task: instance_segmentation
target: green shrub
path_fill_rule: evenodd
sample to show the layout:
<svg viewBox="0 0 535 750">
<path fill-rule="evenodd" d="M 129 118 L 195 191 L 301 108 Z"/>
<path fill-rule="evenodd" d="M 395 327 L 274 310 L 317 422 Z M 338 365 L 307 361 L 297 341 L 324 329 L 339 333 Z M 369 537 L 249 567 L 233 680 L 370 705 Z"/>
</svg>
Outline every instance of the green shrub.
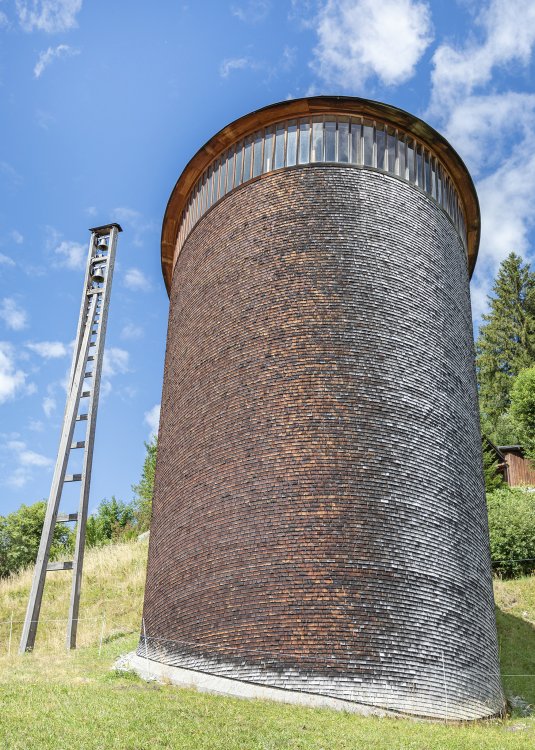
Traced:
<svg viewBox="0 0 535 750">
<path fill-rule="evenodd" d="M 29 506 L 23 504 L 20 508 L 4 517 L 0 517 L 0 578 L 17 572 L 23 568 L 34 563 L 37 556 L 46 510 L 46 501 L 41 501 Z M 62 523 L 55 526 L 52 545 L 49 559 L 54 560 L 66 553 L 72 551 L 74 538 L 72 530 Z"/>
<path fill-rule="evenodd" d="M 483 463 L 485 487 L 487 493 L 492 492 L 504 485 L 503 477 L 499 470 L 499 462 L 490 444 L 483 438 Z"/>
<path fill-rule="evenodd" d="M 535 494 L 522 489 L 504 488 L 488 493 L 487 501 L 489 524 L 491 555 L 494 573 L 506 578 L 510 578 L 531 573 L 535 570 L 535 509 Z"/>
<path fill-rule="evenodd" d="M 535 366 L 520 371 L 514 382 L 511 392 L 511 414 L 518 426 L 520 441 L 526 451 L 527 456 L 533 460 L 535 459 Z"/>
<path fill-rule="evenodd" d="M 157 438 L 155 435 L 149 442 L 145 442 L 146 453 L 143 466 L 142 473 L 139 483 L 132 485 L 132 489 L 135 494 L 134 503 L 136 507 L 136 520 L 139 533 L 149 530 L 152 508 L 152 503 L 154 488 L 154 482 L 157 452 Z"/>
<path fill-rule="evenodd" d="M 137 537 L 138 531 L 135 522 L 136 509 L 133 504 L 124 503 L 112 496 L 111 500 L 103 499 L 95 512 L 88 516 L 86 530 L 86 542 L 89 547 L 98 546 L 120 540 L 125 541 Z"/>
</svg>

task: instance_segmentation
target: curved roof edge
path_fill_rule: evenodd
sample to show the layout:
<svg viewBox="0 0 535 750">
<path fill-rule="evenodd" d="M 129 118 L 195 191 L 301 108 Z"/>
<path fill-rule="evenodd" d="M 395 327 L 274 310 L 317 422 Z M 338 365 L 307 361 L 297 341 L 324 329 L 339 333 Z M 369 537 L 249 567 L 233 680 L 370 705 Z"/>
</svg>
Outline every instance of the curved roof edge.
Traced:
<svg viewBox="0 0 535 750">
<path fill-rule="evenodd" d="M 164 215 L 161 239 L 161 254 L 162 270 L 168 294 L 171 287 L 175 251 L 181 215 L 190 191 L 211 161 L 228 147 L 245 136 L 281 120 L 324 114 L 363 116 L 372 119 L 377 118 L 405 130 L 428 145 L 440 158 L 454 181 L 464 208 L 466 220 L 469 276 L 473 274 L 478 252 L 481 226 L 479 202 L 473 181 L 463 161 L 446 139 L 424 121 L 397 107 L 362 98 L 341 96 L 315 96 L 275 103 L 243 116 L 224 127 L 204 144 L 186 165 L 172 191 Z"/>
</svg>

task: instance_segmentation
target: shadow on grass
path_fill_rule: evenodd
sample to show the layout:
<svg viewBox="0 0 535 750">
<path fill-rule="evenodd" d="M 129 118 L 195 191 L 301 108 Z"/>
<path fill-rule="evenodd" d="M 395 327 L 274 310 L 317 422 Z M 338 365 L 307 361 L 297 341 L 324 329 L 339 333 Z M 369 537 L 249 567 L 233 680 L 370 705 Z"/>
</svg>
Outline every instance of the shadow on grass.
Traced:
<svg viewBox="0 0 535 750">
<path fill-rule="evenodd" d="M 496 612 L 497 619 L 501 669 L 504 689 L 508 699 L 519 697 L 535 708 L 535 627 L 521 618 L 505 612 L 498 608 Z"/>
</svg>

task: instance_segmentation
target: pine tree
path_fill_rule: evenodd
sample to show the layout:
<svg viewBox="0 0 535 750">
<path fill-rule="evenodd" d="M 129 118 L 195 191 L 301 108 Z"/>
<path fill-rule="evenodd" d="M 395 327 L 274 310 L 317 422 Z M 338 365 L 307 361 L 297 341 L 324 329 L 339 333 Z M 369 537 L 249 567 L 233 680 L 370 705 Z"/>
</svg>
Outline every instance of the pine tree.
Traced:
<svg viewBox="0 0 535 750">
<path fill-rule="evenodd" d="M 152 503 L 157 452 L 157 438 L 156 436 L 151 439 L 149 443 L 145 443 L 146 451 L 146 455 L 144 460 L 141 478 L 138 484 L 132 485 L 132 489 L 136 496 L 134 500 L 137 507 L 137 514 L 139 530 L 143 531 L 149 528 L 152 509 Z"/>
<path fill-rule="evenodd" d="M 483 316 L 483 321 L 476 344 L 478 380 L 482 427 L 489 437 L 493 440 L 510 406 L 510 391 L 515 378 L 521 369 L 528 367 L 535 363 L 535 274 L 531 273 L 529 263 L 524 263 L 518 255 L 511 253 L 501 264 L 493 288 L 493 296 L 489 298 L 490 311 Z"/>
</svg>

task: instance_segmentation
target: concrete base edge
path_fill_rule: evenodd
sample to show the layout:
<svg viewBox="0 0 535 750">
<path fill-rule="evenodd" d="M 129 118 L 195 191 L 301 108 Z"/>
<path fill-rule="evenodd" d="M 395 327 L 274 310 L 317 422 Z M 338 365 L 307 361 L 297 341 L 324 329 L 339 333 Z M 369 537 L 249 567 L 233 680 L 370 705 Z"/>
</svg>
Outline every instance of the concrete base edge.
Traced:
<svg viewBox="0 0 535 750">
<path fill-rule="evenodd" d="M 133 651 L 119 658 L 114 666 L 115 669 L 136 672 L 142 679 L 168 682 L 181 687 L 194 688 L 202 692 L 207 692 L 247 699 L 258 699 L 269 700 L 315 708 L 327 708 L 354 713 L 365 716 L 408 718 L 416 718 L 409 715 L 321 695 L 270 687 L 213 675 L 203 672 L 173 666 L 141 657 Z"/>
</svg>

